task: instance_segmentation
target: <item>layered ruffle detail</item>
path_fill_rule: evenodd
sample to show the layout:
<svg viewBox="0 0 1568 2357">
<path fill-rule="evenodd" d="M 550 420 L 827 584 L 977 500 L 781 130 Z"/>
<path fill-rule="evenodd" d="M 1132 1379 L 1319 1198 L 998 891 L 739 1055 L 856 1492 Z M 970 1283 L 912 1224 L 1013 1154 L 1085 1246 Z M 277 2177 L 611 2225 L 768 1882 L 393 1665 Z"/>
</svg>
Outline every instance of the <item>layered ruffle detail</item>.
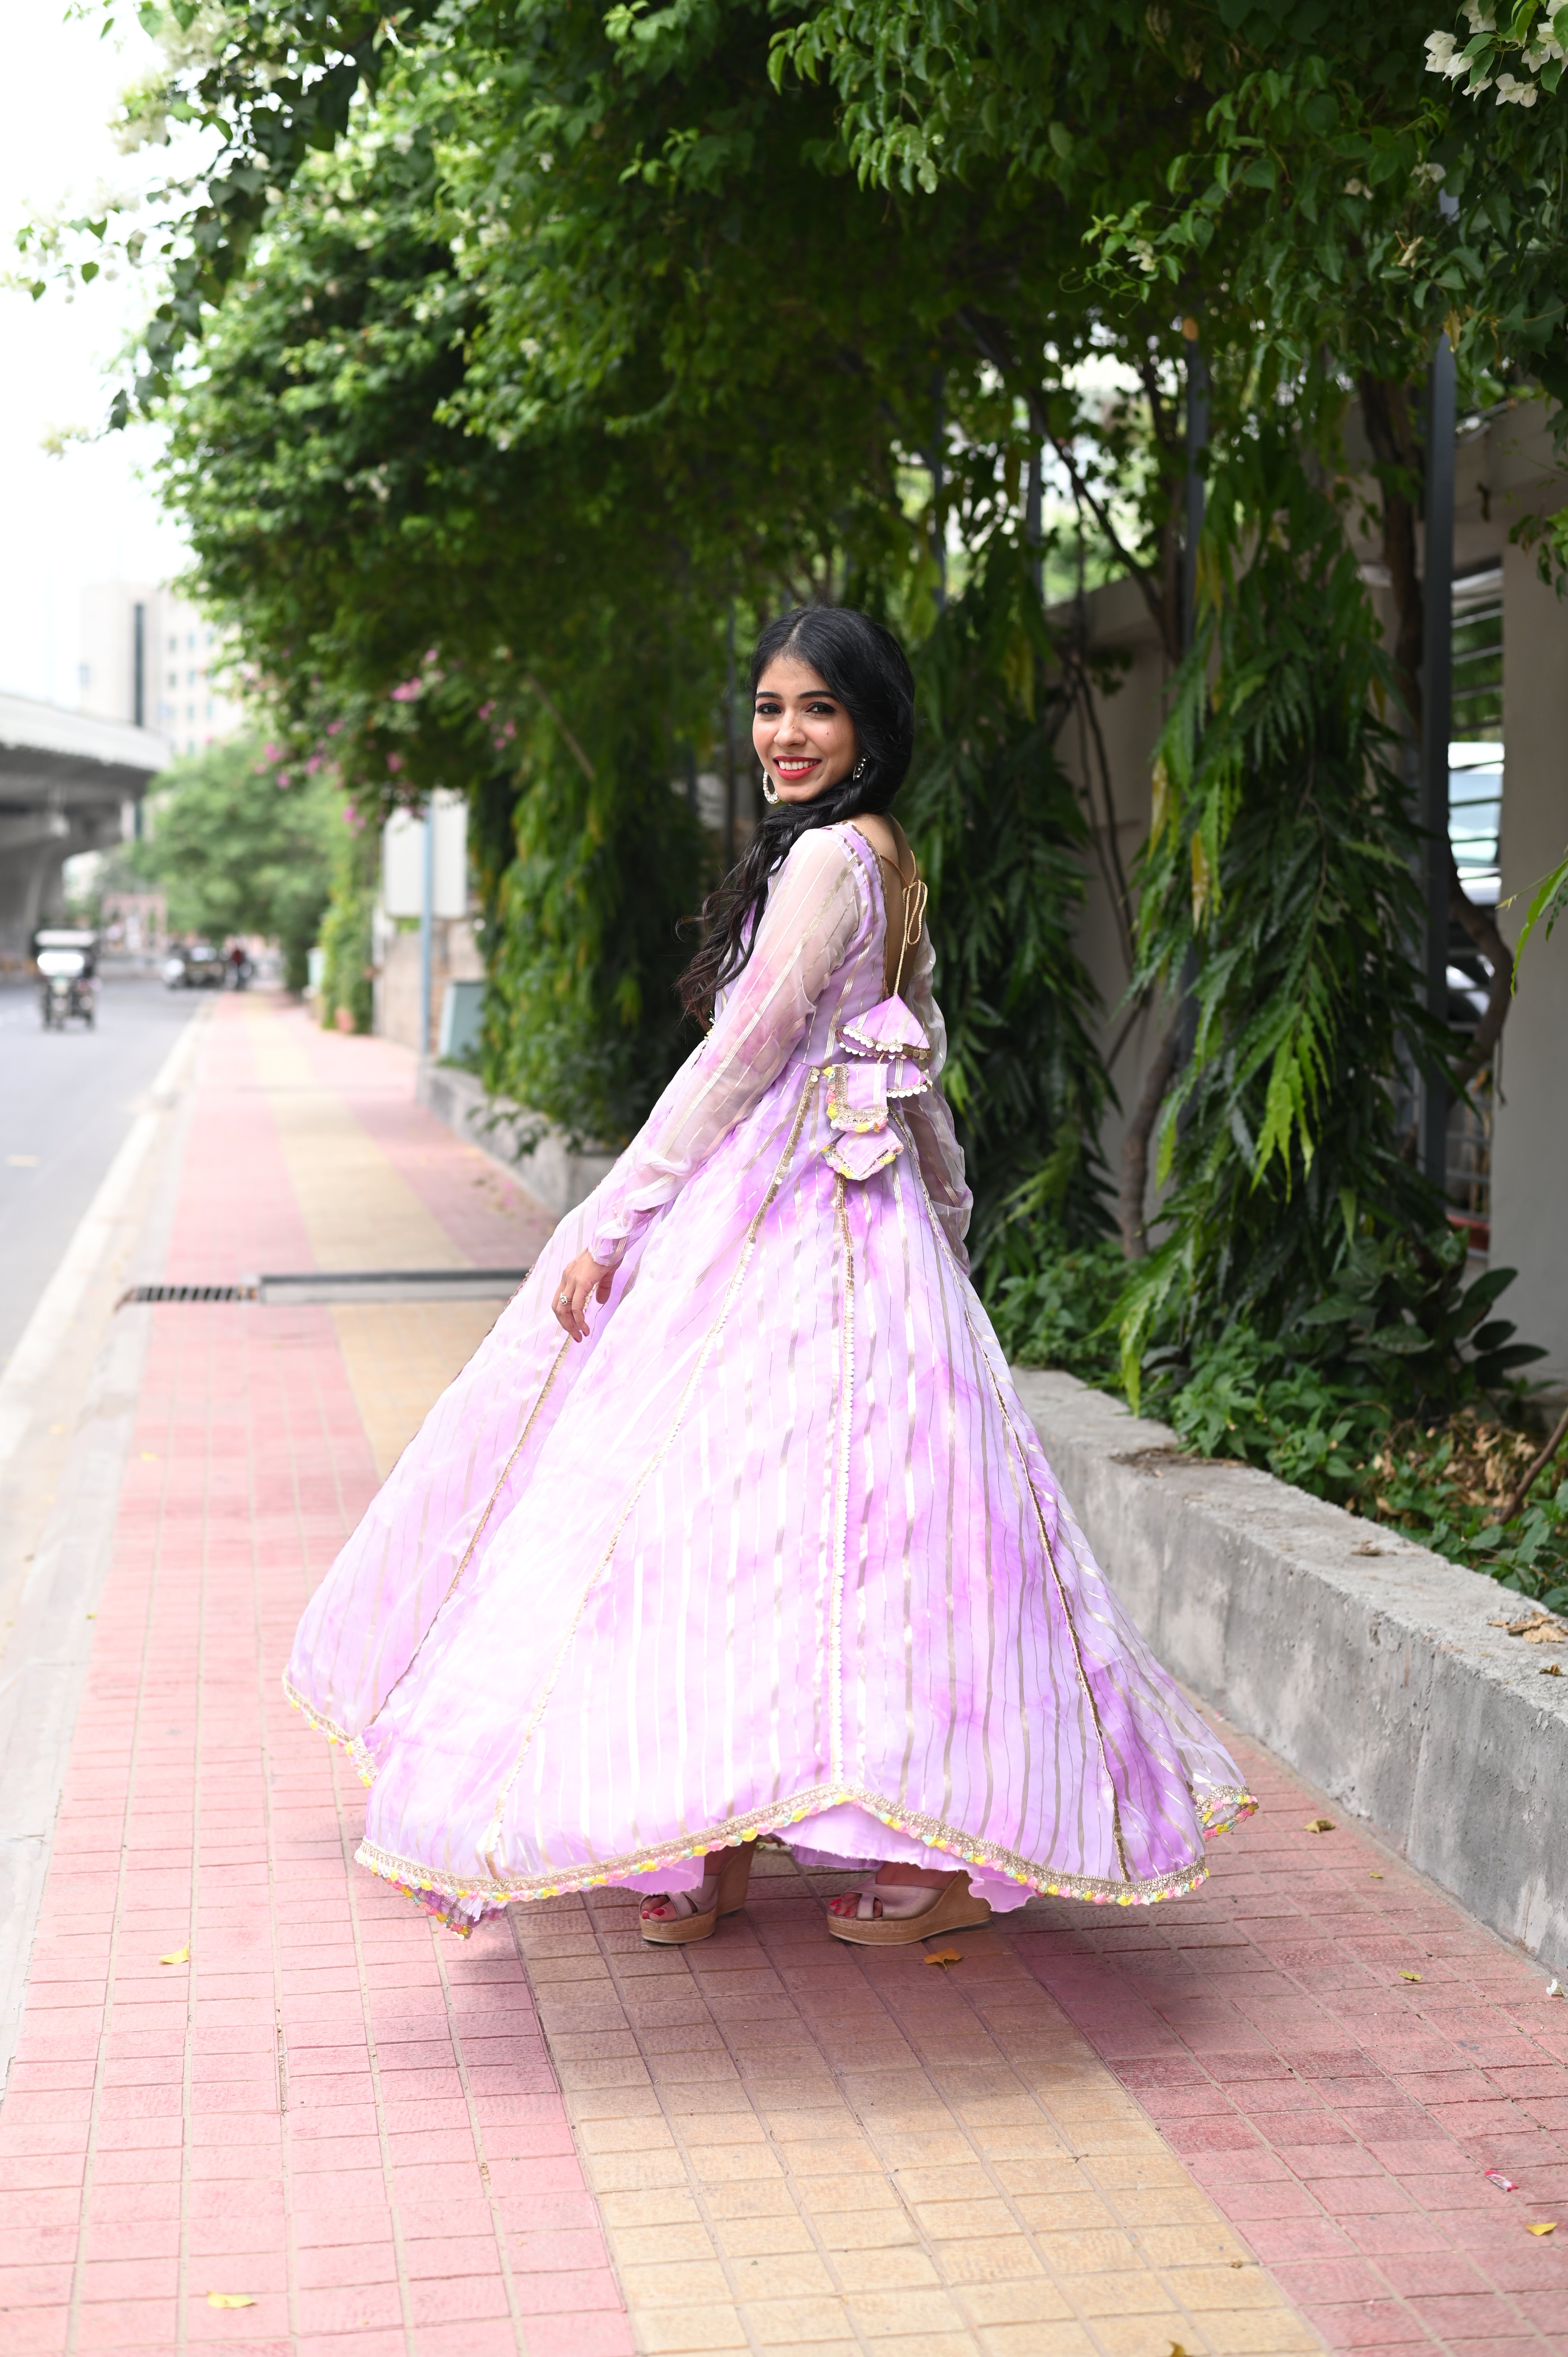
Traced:
<svg viewBox="0 0 1568 2357">
<path fill-rule="evenodd" d="M 889 1124 L 890 1102 L 926 1094 L 933 1084 L 925 1068 L 932 1056 L 928 1034 L 902 998 L 895 995 L 841 1028 L 838 1045 L 846 1060 L 827 1068 L 827 1114 L 833 1136 L 824 1157 L 829 1166 L 849 1180 L 863 1181 L 904 1152 L 904 1138 Z"/>
</svg>

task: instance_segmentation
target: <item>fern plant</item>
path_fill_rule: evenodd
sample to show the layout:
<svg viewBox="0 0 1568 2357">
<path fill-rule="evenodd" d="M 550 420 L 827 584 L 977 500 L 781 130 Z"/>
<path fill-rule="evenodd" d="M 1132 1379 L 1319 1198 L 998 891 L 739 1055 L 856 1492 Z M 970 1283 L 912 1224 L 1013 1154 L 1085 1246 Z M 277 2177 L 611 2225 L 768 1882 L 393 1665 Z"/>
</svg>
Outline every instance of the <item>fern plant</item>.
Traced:
<svg viewBox="0 0 1568 2357">
<path fill-rule="evenodd" d="M 1157 755 L 1153 826 L 1141 859 L 1137 964 L 1132 987 L 1191 988 L 1191 1048 L 1165 1107 L 1157 1149 L 1165 1237 L 1131 1278 L 1118 1310 L 1124 1380 L 1135 1400 L 1144 1351 L 1159 1323 L 1197 1339 L 1242 1316 L 1268 1333 L 1330 1289 L 1358 1235 L 1441 1229 L 1444 1203 L 1404 1151 L 1398 1080 L 1434 1065 L 1444 1036 L 1427 1015 L 1412 952 L 1423 918 L 1414 877 L 1417 839 L 1388 725 L 1388 667 L 1337 500 L 1314 481 L 1294 434 L 1273 422 L 1230 442 L 1214 473 L 1200 559 L 1197 625 Z"/>
</svg>

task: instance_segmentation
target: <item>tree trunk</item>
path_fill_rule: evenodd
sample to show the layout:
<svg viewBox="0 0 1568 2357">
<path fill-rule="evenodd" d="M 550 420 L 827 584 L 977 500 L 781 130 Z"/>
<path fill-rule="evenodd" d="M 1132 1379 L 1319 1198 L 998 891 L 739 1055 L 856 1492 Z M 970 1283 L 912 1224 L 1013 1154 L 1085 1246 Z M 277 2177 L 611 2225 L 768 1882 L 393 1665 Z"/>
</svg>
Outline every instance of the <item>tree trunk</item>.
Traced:
<svg viewBox="0 0 1568 2357">
<path fill-rule="evenodd" d="M 1118 1208 L 1122 1249 L 1128 1260 L 1147 1256 L 1144 1213 L 1150 1141 L 1163 1100 L 1169 1087 L 1177 1060 L 1182 1019 L 1178 1008 L 1160 1042 L 1122 1146 Z"/>
</svg>

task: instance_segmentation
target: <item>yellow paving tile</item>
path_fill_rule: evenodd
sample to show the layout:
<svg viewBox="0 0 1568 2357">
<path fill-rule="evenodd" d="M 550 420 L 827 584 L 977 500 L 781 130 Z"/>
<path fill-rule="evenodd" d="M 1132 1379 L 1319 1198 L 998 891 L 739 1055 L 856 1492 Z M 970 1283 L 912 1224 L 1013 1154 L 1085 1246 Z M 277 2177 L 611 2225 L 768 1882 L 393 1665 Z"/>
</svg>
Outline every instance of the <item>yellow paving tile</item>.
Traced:
<svg viewBox="0 0 1568 2357">
<path fill-rule="evenodd" d="M 1053 2296 L 1042 2288 L 1047 2268 L 1030 2239 L 1019 2233 L 941 2243 L 938 2257 L 943 2274 L 950 2285 L 966 2285 L 1031 2279 L 1036 2287 L 1036 2297 L 1048 2300 Z M 1053 2306 L 1045 2312 L 1058 2313 Z M 1067 2313 L 1064 2302 L 1059 2312 Z"/>
<path fill-rule="evenodd" d="M 259 999 L 247 1010 L 257 1079 L 267 1092 L 291 1185 L 319 1267 L 330 1270 L 459 1267 L 471 1265 L 336 1092 L 317 1079 L 306 1051 L 287 1038 L 271 1008 Z"/>
<path fill-rule="evenodd" d="M 737 2295 L 748 2312 L 755 2302 L 790 2299 L 832 2300 L 838 2306 L 837 2290 L 828 2265 L 822 2256 L 811 2249 L 786 2253 L 757 2252 L 742 2257 L 730 2255 L 730 2271 Z M 835 2329 L 843 2330 L 842 2314 Z"/>
<path fill-rule="evenodd" d="M 331 1312 L 343 1360 L 371 1444 L 379 1477 L 385 1478 L 420 1426 L 431 1405 L 462 1370 L 489 1331 L 503 1304 L 489 1302 L 335 1305 Z"/>
<path fill-rule="evenodd" d="M 1271 2309 L 1277 2305 L 1277 2293 L 1268 2276 L 1256 2266 L 1233 2268 L 1228 2265 L 1167 2268 L 1166 2278 L 1181 2302 L 1194 2312 L 1208 2315 L 1218 2311 Z"/>
<path fill-rule="evenodd" d="M 1166 2357 L 1173 2342 L 1202 2357 L 1320 2357 L 1321 2343 L 1043 1988 L 1013 1961 L 1003 1932 L 988 1934 L 967 1995 L 961 1975 L 933 1995 L 912 1958 L 845 1957 L 816 1929 L 820 1901 L 783 1853 L 763 1853 L 753 1885 L 761 1904 L 697 1953 L 647 1948 L 637 1932 L 634 1897 L 599 1892 L 513 1913 L 589 2187 L 600 2205 L 639 2351 L 660 2357 L 753 2348 L 775 2356 L 874 2349 L 879 2357 Z M 285 1146 L 316 1170 L 308 1215 L 317 1256 L 330 1266 L 360 1265 L 450 1265 L 404 1184 L 343 1108 L 274 1057 L 268 1082 L 286 1107 Z M 379 1463 L 386 1464 L 478 1339 L 451 1318 L 445 1330 L 379 1305 L 338 1316 L 338 1338 Z M 356 1189 L 373 1200 L 374 1222 L 349 1211 Z M 456 1305 L 471 1326 L 494 1305 Z M 774 1912 L 783 1893 L 800 1894 L 789 1920 Z"/>
<path fill-rule="evenodd" d="M 702 2258 L 623 2266 L 620 2270 L 622 2285 L 630 2306 L 637 2311 L 664 2308 L 689 2309 L 702 2305 L 725 2305 L 732 2297 L 725 2268 L 709 2255 Z"/>
<path fill-rule="evenodd" d="M 652 2357 L 696 2357 L 696 2352 L 746 2348 L 748 2340 L 737 2311 L 732 2306 L 692 2309 L 639 2309 L 638 2331 L 642 2349 Z"/>
<path fill-rule="evenodd" d="M 712 2242 L 707 2227 L 697 2218 L 689 2223 L 666 2223 L 609 2228 L 612 2252 L 618 2265 L 626 2269 L 682 2262 L 704 2262 L 712 2256 Z"/>
<path fill-rule="evenodd" d="M 1166 2357 L 1174 2344 L 1188 2345 L 1183 2337 L 1190 2330 L 1187 2320 L 1179 2311 L 1169 2308 L 1140 2314 L 1130 2313 L 1124 2309 L 1093 2313 L 1092 2330 L 1107 2357 Z"/>
<path fill-rule="evenodd" d="M 1084 2327 L 1072 2323 L 1018 2321 L 981 2327 L 976 2343 L 987 2357 L 1095 2357 L 1094 2345 Z"/>
<path fill-rule="evenodd" d="M 832 2255 L 834 2270 L 847 2294 L 904 2287 L 933 2287 L 941 2280 L 930 2256 L 915 2242 L 852 2250 L 834 2248 Z"/>
<path fill-rule="evenodd" d="M 756 2256 L 815 2252 L 819 2244 L 807 2222 L 791 2208 L 787 2213 L 775 2213 L 759 2217 L 714 2218 L 711 2232 L 714 2247 L 723 2255 L 735 2262 Z"/>
</svg>

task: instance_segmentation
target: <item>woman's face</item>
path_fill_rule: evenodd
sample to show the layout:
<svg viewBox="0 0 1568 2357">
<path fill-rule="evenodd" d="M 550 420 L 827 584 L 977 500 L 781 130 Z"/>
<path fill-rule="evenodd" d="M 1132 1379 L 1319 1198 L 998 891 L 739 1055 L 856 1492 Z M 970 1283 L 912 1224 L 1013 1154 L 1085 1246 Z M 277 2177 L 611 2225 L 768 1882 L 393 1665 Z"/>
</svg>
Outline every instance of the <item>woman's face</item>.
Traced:
<svg viewBox="0 0 1568 2357">
<path fill-rule="evenodd" d="M 858 756 L 854 726 L 844 707 L 809 664 L 788 653 L 776 656 L 766 667 L 756 691 L 753 729 L 754 748 L 782 802 L 810 802 L 849 774 Z"/>
</svg>

